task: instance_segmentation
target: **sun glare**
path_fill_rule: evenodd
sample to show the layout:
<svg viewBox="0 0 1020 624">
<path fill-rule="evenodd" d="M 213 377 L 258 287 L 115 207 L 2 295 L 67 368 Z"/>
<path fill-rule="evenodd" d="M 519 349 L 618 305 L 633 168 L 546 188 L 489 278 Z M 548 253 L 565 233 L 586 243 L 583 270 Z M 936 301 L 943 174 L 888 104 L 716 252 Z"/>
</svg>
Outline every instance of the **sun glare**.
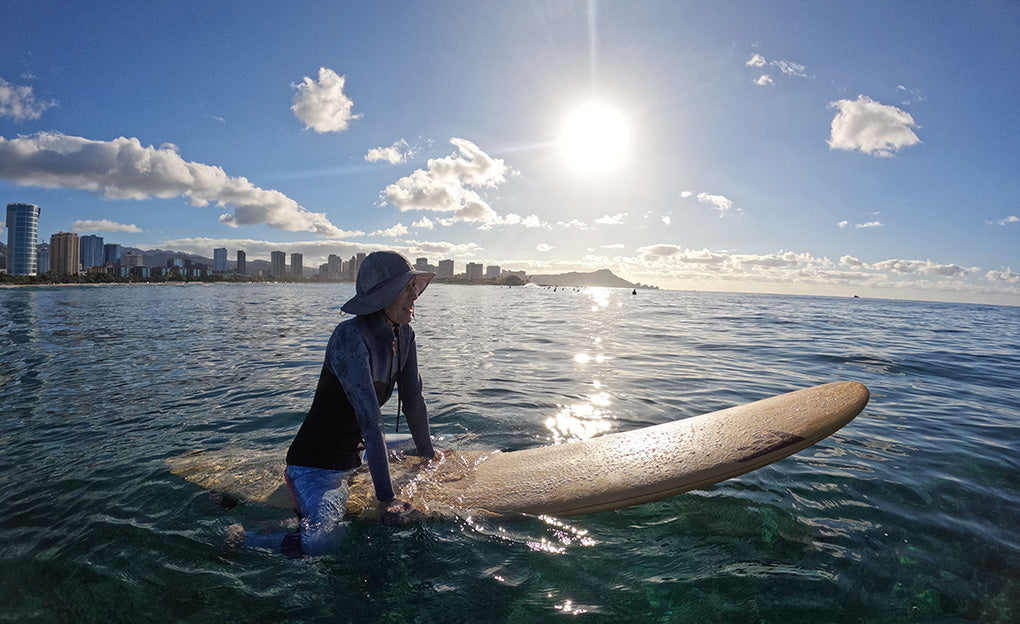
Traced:
<svg viewBox="0 0 1020 624">
<path fill-rule="evenodd" d="M 559 146 L 563 157 L 571 168 L 583 173 L 595 174 L 608 172 L 620 166 L 626 158 L 630 139 L 627 120 L 620 111 L 606 104 L 597 102 L 590 102 L 576 108 L 567 116 L 562 127 L 559 139 Z"/>
</svg>

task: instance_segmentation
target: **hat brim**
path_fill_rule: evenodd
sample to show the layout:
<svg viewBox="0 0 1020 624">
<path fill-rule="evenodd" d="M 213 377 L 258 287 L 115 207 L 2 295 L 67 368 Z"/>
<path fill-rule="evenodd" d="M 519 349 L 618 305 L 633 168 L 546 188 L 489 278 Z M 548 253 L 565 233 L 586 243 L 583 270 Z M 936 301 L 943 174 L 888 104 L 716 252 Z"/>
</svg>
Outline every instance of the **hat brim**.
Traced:
<svg viewBox="0 0 1020 624">
<path fill-rule="evenodd" d="M 346 302 L 340 309 L 344 312 L 357 315 L 365 315 L 377 312 L 393 301 L 408 284 L 412 280 L 416 280 L 416 289 L 419 296 L 437 274 L 432 272 L 409 269 L 408 271 L 393 278 L 378 290 L 362 295 L 357 294 Z"/>
</svg>

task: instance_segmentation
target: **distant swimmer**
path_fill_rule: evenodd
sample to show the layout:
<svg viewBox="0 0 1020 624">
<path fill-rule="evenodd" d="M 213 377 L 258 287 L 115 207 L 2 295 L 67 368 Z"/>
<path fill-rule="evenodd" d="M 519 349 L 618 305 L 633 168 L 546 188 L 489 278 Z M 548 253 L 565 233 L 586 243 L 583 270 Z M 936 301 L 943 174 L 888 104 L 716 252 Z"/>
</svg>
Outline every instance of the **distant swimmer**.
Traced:
<svg viewBox="0 0 1020 624">
<path fill-rule="evenodd" d="M 637 295 L 637 292 L 635 288 L 632 292 L 632 295 Z"/>
<path fill-rule="evenodd" d="M 285 474 L 300 520 L 300 530 L 259 535 L 234 524 L 227 528 L 227 540 L 233 544 L 271 549 L 290 557 L 319 556 L 334 550 L 343 539 L 349 491 L 348 478 L 362 463 L 362 455 L 369 466 L 381 521 L 388 526 L 407 525 L 419 515 L 410 504 L 395 497 L 390 476 L 381 406 L 391 397 L 396 383 L 398 395 L 398 427 L 401 406 L 419 455 L 435 459 L 443 456 L 433 448 L 418 367 L 415 334 L 411 327 L 415 302 L 436 274 L 414 269 L 407 259 L 395 252 L 373 252 L 363 262 L 357 274 L 356 295 L 340 308 L 355 316 L 338 324 L 328 341 L 322 370 L 311 406 L 288 451 Z"/>
</svg>

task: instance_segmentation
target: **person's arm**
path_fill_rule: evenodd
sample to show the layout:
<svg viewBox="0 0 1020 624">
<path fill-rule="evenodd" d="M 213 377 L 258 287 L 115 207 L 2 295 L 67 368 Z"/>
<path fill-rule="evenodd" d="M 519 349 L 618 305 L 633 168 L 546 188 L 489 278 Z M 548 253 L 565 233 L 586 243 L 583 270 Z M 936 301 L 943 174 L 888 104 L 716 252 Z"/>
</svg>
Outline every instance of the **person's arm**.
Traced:
<svg viewBox="0 0 1020 624">
<path fill-rule="evenodd" d="M 380 408 L 373 384 L 368 349 L 356 327 L 333 335 L 327 349 L 327 360 L 342 386 L 355 412 L 365 446 L 365 458 L 370 470 L 377 499 L 386 502 L 394 499 L 385 444 L 384 427 Z"/>
<path fill-rule="evenodd" d="M 423 395 L 423 386 L 418 367 L 415 335 L 409 325 L 402 332 L 407 332 L 408 338 L 401 337 L 408 342 L 404 349 L 406 353 L 406 359 L 398 377 L 398 390 L 404 414 L 413 439 L 420 456 L 431 458 L 436 455 L 431 439 L 427 409 Z"/>
</svg>

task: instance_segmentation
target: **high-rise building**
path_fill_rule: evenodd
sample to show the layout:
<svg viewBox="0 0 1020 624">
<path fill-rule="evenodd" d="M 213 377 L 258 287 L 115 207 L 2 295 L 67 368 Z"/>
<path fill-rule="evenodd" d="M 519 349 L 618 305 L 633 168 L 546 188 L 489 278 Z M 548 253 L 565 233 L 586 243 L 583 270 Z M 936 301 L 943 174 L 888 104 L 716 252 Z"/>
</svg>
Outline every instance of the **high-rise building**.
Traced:
<svg viewBox="0 0 1020 624">
<path fill-rule="evenodd" d="M 50 272 L 59 275 L 79 275 L 79 262 L 80 252 L 78 235 L 74 233 L 60 232 L 51 236 L 50 247 Z"/>
<path fill-rule="evenodd" d="M 80 262 L 82 270 L 86 270 L 91 267 L 96 266 L 102 266 L 104 262 L 104 238 L 96 235 L 79 236 L 80 258 Z"/>
<path fill-rule="evenodd" d="M 501 274 L 501 267 L 497 265 L 490 265 L 486 267 L 485 274 L 486 278 L 494 279 L 498 279 Z"/>
<path fill-rule="evenodd" d="M 466 268 L 467 278 L 469 280 L 481 280 L 483 273 L 483 265 L 479 263 L 468 263 Z"/>
<path fill-rule="evenodd" d="M 327 262 L 326 278 L 332 280 L 340 280 L 343 264 L 342 259 L 335 254 L 329 254 Z"/>
<path fill-rule="evenodd" d="M 46 243 L 41 243 L 37 245 L 37 274 L 41 275 L 50 272 L 50 245 Z"/>
<path fill-rule="evenodd" d="M 222 273 L 226 271 L 227 254 L 227 248 L 216 248 L 214 251 L 214 259 L 213 270 L 216 272 Z"/>
<path fill-rule="evenodd" d="M 281 278 L 285 276 L 286 272 L 286 254 L 282 251 L 271 251 L 271 258 L 270 275 L 273 277 Z"/>
<path fill-rule="evenodd" d="M 453 279 L 454 275 L 454 261 L 449 259 L 445 260 L 441 260 L 439 263 L 436 278 Z"/>
<path fill-rule="evenodd" d="M 122 261 L 123 266 L 129 269 L 132 268 L 144 266 L 144 259 L 142 254 L 133 252 L 128 252 L 123 256 Z"/>
<path fill-rule="evenodd" d="M 290 257 L 291 261 L 291 272 L 293 276 L 299 278 L 303 277 L 303 254 L 299 253 L 292 253 Z"/>
<path fill-rule="evenodd" d="M 6 225 L 8 233 L 8 273 L 15 275 L 37 275 L 37 248 L 38 222 L 40 211 L 38 205 L 22 203 L 12 203 L 7 205 Z"/>
<path fill-rule="evenodd" d="M 104 251 L 103 264 L 117 266 L 121 264 L 122 252 L 121 244 L 104 244 Z"/>
<path fill-rule="evenodd" d="M 237 260 L 236 273 L 241 274 L 246 274 L 246 254 L 243 250 L 238 250 L 236 256 Z"/>
</svg>

